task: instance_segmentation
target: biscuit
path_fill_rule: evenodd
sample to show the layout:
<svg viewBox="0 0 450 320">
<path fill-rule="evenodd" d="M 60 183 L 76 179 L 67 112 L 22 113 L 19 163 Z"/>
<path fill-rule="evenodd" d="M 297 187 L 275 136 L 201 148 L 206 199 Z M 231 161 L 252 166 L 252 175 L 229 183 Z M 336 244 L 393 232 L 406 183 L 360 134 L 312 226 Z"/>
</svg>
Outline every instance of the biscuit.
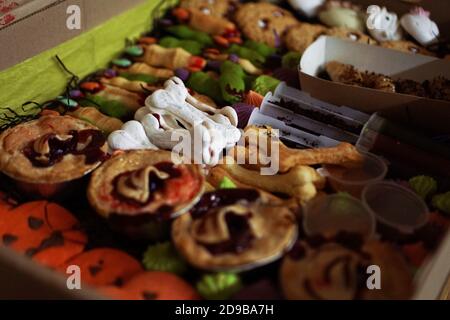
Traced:
<svg viewBox="0 0 450 320">
<path fill-rule="evenodd" d="M 398 41 L 387 41 L 383 42 L 380 44 L 382 47 L 400 51 L 409 53 L 426 55 L 433 56 L 433 54 L 429 51 L 422 47 L 410 41 L 405 41 L 402 40 Z"/>
<path fill-rule="evenodd" d="M 234 0 L 182 0 L 179 7 L 186 9 L 193 9 L 201 11 L 203 14 L 210 15 L 216 17 L 225 17 L 232 12 L 237 8 L 238 2 Z"/>
<path fill-rule="evenodd" d="M 284 42 L 287 48 L 291 51 L 302 53 L 319 37 L 327 33 L 327 28 L 321 25 L 317 24 L 302 23 L 288 30 L 284 38 Z"/>
<path fill-rule="evenodd" d="M 273 47 L 277 47 L 281 45 L 281 38 L 289 28 L 298 24 L 299 22 L 290 12 L 275 5 L 268 3 L 248 3 L 241 6 L 236 13 L 235 18 L 237 24 L 245 36 L 252 40 L 264 43 Z"/>
<path fill-rule="evenodd" d="M 369 44 L 376 44 L 377 42 L 373 39 L 367 35 L 358 31 L 345 28 L 332 28 L 327 31 L 327 35 L 343 39 L 345 39 L 360 43 Z"/>
</svg>

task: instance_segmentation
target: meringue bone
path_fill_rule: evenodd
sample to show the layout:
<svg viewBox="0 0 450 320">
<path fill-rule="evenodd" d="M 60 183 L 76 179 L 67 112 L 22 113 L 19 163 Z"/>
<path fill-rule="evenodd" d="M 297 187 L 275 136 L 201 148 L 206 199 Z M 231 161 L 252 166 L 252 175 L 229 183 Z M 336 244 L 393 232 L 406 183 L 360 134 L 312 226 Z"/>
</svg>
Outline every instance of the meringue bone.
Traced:
<svg viewBox="0 0 450 320">
<path fill-rule="evenodd" d="M 373 38 L 380 42 L 389 41 L 397 41 L 402 39 L 402 31 L 399 20 L 397 14 L 387 11 L 386 7 L 382 8 L 376 5 L 372 5 L 367 8 L 367 28 L 369 32 Z"/>
<path fill-rule="evenodd" d="M 216 109 L 199 101 L 190 95 L 182 80 L 174 76 L 164 84 L 164 88 L 156 91 L 146 99 L 145 106 L 137 110 L 134 121 L 127 122 L 122 129 L 110 135 L 109 142 L 111 148 L 127 150 L 141 148 L 146 149 L 154 147 L 176 151 L 181 146 L 184 156 L 207 165 L 217 165 L 224 149 L 233 147 L 241 138 L 241 131 L 237 129 L 238 121 L 237 115 L 234 109 L 230 107 Z M 191 151 L 189 155 L 184 154 L 187 148 Z"/>
<path fill-rule="evenodd" d="M 129 121 L 123 125 L 122 129 L 115 131 L 109 135 L 108 140 L 109 147 L 113 150 L 137 150 L 148 149 L 157 150 L 158 148 L 149 141 L 146 134 L 143 126 L 140 122 L 136 121 Z"/>
<path fill-rule="evenodd" d="M 439 29 L 436 23 L 430 19 L 430 13 L 421 8 L 414 8 L 410 13 L 406 14 L 402 17 L 400 22 L 403 28 L 418 42 L 423 46 L 427 46 L 432 44 L 438 41 L 439 33 L 440 35 Z"/>
</svg>

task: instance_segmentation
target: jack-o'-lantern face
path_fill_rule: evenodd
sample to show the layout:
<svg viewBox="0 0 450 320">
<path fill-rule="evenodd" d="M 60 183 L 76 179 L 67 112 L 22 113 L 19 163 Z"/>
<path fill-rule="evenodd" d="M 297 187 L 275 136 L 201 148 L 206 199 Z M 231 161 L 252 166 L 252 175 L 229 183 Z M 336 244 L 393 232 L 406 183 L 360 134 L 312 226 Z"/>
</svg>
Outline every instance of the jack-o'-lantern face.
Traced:
<svg viewBox="0 0 450 320">
<path fill-rule="evenodd" d="M 0 243 L 5 246 L 22 253 L 36 261 L 50 267 L 55 268 L 83 251 L 88 238 L 80 229 L 78 221 L 72 214 L 62 207 L 56 204 L 42 201 L 28 203 L 15 207 L 9 206 L 4 204 L 0 205 Z"/>
<path fill-rule="evenodd" d="M 105 248 L 101 248 L 88 251 L 81 254 L 70 260 L 59 268 L 62 273 L 66 272 L 67 267 L 74 265 L 79 266 L 82 276 L 82 283 L 95 287 L 112 285 L 121 286 L 135 275 L 143 271 L 143 269 L 139 261 L 122 251 L 114 249 Z"/>
</svg>

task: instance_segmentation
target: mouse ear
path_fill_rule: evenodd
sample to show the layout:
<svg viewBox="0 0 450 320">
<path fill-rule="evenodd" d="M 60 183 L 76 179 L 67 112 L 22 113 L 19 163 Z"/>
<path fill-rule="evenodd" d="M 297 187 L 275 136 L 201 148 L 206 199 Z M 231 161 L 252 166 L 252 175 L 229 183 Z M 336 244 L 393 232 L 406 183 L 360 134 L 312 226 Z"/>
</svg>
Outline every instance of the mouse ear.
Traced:
<svg viewBox="0 0 450 320">
<path fill-rule="evenodd" d="M 377 29 L 377 25 L 378 15 L 381 11 L 381 9 L 379 6 L 375 5 L 372 5 L 367 8 L 368 19 L 367 17 L 367 26 L 369 30 L 373 29 Z"/>
</svg>

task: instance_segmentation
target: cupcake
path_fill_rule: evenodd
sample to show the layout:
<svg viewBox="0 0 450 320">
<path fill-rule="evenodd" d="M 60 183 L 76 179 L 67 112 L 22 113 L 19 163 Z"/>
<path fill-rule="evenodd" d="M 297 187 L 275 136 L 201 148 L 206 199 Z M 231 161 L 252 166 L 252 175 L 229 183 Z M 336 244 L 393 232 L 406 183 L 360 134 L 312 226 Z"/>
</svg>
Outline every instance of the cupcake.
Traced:
<svg viewBox="0 0 450 320">
<path fill-rule="evenodd" d="M 88 123 L 69 116 L 44 116 L 39 119 L 22 124 L 4 131 L 0 136 L 0 172 L 13 179 L 21 190 L 30 195 L 47 198 L 59 195 L 67 186 L 85 176 L 98 167 L 107 157 L 107 144 L 102 132 L 97 128 Z"/>
<path fill-rule="evenodd" d="M 142 150 L 126 152 L 118 155 L 105 162 L 92 176 L 88 189 L 88 198 L 91 205 L 99 214 L 110 222 L 112 227 L 133 237 L 142 238 L 161 238 L 154 233 L 159 233 L 163 228 L 164 223 L 188 211 L 199 199 L 203 191 L 205 179 L 199 166 L 195 165 L 174 163 L 172 153 L 165 151 Z"/>
<path fill-rule="evenodd" d="M 297 226 L 294 214 L 286 207 L 268 204 L 269 200 L 268 195 L 253 189 L 223 189 L 218 191 L 205 194 L 196 206 L 187 214 L 180 217 L 172 224 L 172 238 L 178 250 L 190 264 L 203 270 L 220 271 L 240 271 L 247 270 L 273 262 L 291 247 L 297 236 Z"/>
</svg>

